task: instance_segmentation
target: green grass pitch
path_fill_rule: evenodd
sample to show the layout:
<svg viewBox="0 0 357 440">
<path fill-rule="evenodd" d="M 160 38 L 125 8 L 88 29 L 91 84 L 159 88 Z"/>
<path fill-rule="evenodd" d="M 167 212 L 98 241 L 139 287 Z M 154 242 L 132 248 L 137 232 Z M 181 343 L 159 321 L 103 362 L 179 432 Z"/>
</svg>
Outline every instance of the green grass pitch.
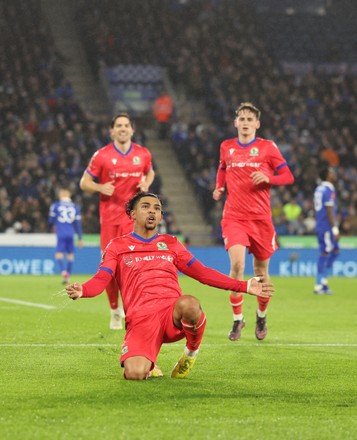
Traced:
<svg viewBox="0 0 357 440">
<path fill-rule="evenodd" d="M 184 342 L 164 345 L 157 361 L 166 376 L 139 382 L 124 381 L 118 361 L 124 331 L 109 331 L 109 310 L 105 293 L 97 298 L 72 301 L 59 292 L 62 288 L 59 277 L 2 276 L 0 299 L 1 340 L 0 345 L 0 436 L 1 440 L 84 439 L 155 440 L 180 438 L 195 439 L 240 439 L 244 440 L 297 439 L 357 439 L 357 279 L 333 278 L 330 283 L 335 294 L 328 296 L 312 295 L 314 280 L 310 278 L 273 278 L 276 292 L 270 306 L 268 318 L 268 335 L 265 341 L 257 342 L 254 335 L 256 299 L 246 295 L 244 310 L 246 325 L 239 342 L 230 342 L 227 338 L 232 319 L 227 292 L 207 287 L 185 277 L 180 278 L 183 291 L 198 296 L 207 315 L 207 326 L 199 357 L 191 374 L 184 380 L 170 379 L 170 372 L 183 350 Z M 78 276 L 77 281 L 83 281 L 88 277 Z"/>
</svg>

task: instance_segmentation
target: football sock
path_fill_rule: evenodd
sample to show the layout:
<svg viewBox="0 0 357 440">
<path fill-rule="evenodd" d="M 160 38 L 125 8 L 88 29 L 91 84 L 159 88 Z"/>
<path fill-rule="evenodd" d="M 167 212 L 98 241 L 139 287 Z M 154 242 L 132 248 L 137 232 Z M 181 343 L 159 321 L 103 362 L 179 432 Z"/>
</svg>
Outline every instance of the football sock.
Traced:
<svg viewBox="0 0 357 440">
<path fill-rule="evenodd" d="M 111 309 L 117 309 L 118 307 L 118 302 L 119 292 L 116 280 L 112 279 L 107 286 L 106 289 L 107 294 Z"/>
<path fill-rule="evenodd" d="M 232 294 L 230 294 L 230 298 L 229 296 L 231 307 L 232 305 L 233 313 L 234 315 L 238 315 L 242 314 L 242 307 L 244 300 L 243 295 L 236 296 Z"/>
<path fill-rule="evenodd" d="M 323 284 L 322 280 L 323 278 L 327 278 L 327 269 L 328 255 L 324 255 L 322 253 L 319 257 L 317 267 L 317 271 L 316 284 L 319 285 Z"/>
<path fill-rule="evenodd" d="M 202 311 L 199 321 L 195 324 L 188 323 L 182 320 L 181 321 L 182 326 L 187 340 L 186 345 L 187 349 L 191 352 L 194 352 L 199 349 L 200 344 L 202 340 L 206 324 L 206 315 Z"/>
<path fill-rule="evenodd" d="M 257 316 L 260 318 L 265 318 L 267 313 L 267 310 L 261 311 L 258 307 L 257 312 Z"/>
<path fill-rule="evenodd" d="M 66 269 L 69 274 L 71 274 L 73 265 L 73 261 L 72 260 L 68 260 L 67 263 L 67 269 Z"/>
<path fill-rule="evenodd" d="M 56 262 L 58 266 L 60 272 L 61 274 L 64 270 L 64 259 L 62 258 L 56 258 Z"/>
<path fill-rule="evenodd" d="M 257 297 L 258 306 L 258 310 L 262 312 L 265 312 L 268 306 L 270 299 L 271 298 L 267 298 Z M 262 316 L 261 316 L 259 317 L 264 317 Z"/>
<path fill-rule="evenodd" d="M 327 260 L 326 265 L 327 273 L 328 275 L 332 274 L 333 264 L 337 257 L 338 257 L 338 253 L 331 252 L 327 257 Z"/>
<path fill-rule="evenodd" d="M 239 314 L 233 314 L 233 320 L 235 321 L 239 320 L 239 321 L 243 320 L 243 314 L 241 313 Z"/>
<path fill-rule="evenodd" d="M 187 347 L 187 345 L 184 350 L 185 355 L 189 357 L 194 357 L 198 354 L 199 350 L 200 349 L 198 349 L 194 351 L 190 351 Z"/>
</svg>

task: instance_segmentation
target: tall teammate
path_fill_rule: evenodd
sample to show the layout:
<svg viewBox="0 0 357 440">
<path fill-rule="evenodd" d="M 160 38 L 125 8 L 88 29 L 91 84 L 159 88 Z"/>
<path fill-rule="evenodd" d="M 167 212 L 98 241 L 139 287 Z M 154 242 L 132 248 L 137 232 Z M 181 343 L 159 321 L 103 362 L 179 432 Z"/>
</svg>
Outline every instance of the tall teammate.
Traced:
<svg viewBox="0 0 357 440">
<path fill-rule="evenodd" d="M 227 194 L 221 224 L 225 247 L 229 254 L 230 262 L 230 276 L 239 280 L 243 279 L 245 266 L 246 248 L 253 254 L 253 268 L 255 274 L 262 274 L 266 282 L 270 280 L 269 271 L 270 256 L 278 249 L 275 231 L 272 220 L 270 204 L 270 189 L 272 185 L 285 185 L 293 183 L 294 178 L 285 160 L 274 142 L 256 137 L 256 132 L 260 125 L 260 111 L 251 102 L 244 102 L 237 108 L 234 123 L 239 137 L 223 141 L 220 147 L 220 160 L 216 178 L 216 187 L 213 193 L 213 197 L 216 201 L 221 199 L 226 188 Z M 233 311 L 233 325 L 228 337 L 231 341 L 239 340 L 245 322 L 242 310 L 243 297 L 240 293 L 231 292 L 230 301 Z M 270 298 L 263 298 L 259 297 L 256 315 L 256 323 L 255 334 L 257 339 L 261 340 L 265 338 L 267 333 L 266 315 Z"/>
<path fill-rule="evenodd" d="M 63 284 L 68 284 L 74 261 L 74 238 L 76 233 L 78 237 L 78 246 L 82 248 L 82 229 L 80 207 L 71 201 L 71 194 L 69 190 L 65 188 L 59 188 L 58 195 L 59 200 L 55 202 L 50 206 L 49 217 L 48 221 L 50 225 L 55 227 L 55 229 L 57 240 L 55 258 L 62 276 Z"/>
<path fill-rule="evenodd" d="M 147 191 L 152 183 L 155 175 L 152 166 L 152 157 L 148 149 L 131 141 L 134 131 L 133 124 L 128 113 L 119 113 L 111 121 L 110 134 L 113 142 L 95 152 L 80 181 L 80 186 L 82 190 L 90 192 L 100 192 L 100 244 L 103 252 L 111 239 L 131 232 L 133 228 L 133 221 L 125 214 L 125 204 L 133 195 L 140 191 Z M 111 311 L 110 329 L 117 330 L 122 328 L 122 319 L 125 315 L 123 308 L 120 303 L 119 291 L 115 278 L 106 288 Z"/>
<path fill-rule="evenodd" d="M 336 192 L 334 185 L 336 181 L 336 174 L 333 168 L 327 165 L 323 165 L 319 171 L 319 175 L 321 182 L 317 187 L 314 193 L 314 202 L 316 225 L 316 232 L 318 240 L 319 250 L 319 256 L 318 260 L 316 282 L 314 290 L 314 294 L 333 294 L 328 285 L 328 277 L 332 269 L 333 263 L 339 254 L 339 242 L 340 235 L 337 220 Z"/>
<path fill-rule="evenodd" d="M 227 290 L 229 289 L 269 298 L 273 291 L 271 283 L 260 283 L 260 276 L 246 281 L 237 281 L 201 264 L 175 237 L 165 234 L 158 234 L 157 228 L 162 218 L 162 205 L 160 199 L 153 193 L 138 193 L 127 203 L 127 213 L 135 221 L 134 232 L 112 240 L 105 250 L 98 271 L 95 276 L 83 284 L 75 283 L 66 288 L 69 298 L 76 299 L 82 297 L 93 297 L 101 293 L 111 279 L 115 278 L 120 288 L 126 313 L 126 333 L 122 347 L 121 364 L 124 368 L 124 378 L 131 380 L 142 380 L 147 378 L 154 367 L 158 354 L 163 343 L 174 342 L 186 337 L 186 344 L 184 352 L 171 373 L 171 377 L 181 379 L 186 377 L 192 368 L 197 358 L 206 323 L 206 317 L 197 298 L 190 295 L 182 295 L 178 280 L 178 270 L 202 283 Z"/>
</svg>

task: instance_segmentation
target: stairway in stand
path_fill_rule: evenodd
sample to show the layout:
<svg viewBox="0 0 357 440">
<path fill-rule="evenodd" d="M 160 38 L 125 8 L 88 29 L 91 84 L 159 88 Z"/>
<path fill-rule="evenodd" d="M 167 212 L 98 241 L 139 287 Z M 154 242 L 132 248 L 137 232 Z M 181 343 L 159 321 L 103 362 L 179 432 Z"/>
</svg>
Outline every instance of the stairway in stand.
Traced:
<svg viewBox="0 0 357 440">
<path fill-rule="evenodd" d="M 146 145 L 150 150 L 162 180 L 163 193 L 169 202 L 169 207 L 174 213 L 175 219 L 181 231 L 189 238 L 191 246 L 206 246 L 213 245 L 211 228 L 206 222 L 204 218 L 194 194 L 194 191 L 191 185 L 187 180 L 182 168 L 177 159 L 174 151 L 169 141 L 157 140 L 149 140 Z"/>
</svg>

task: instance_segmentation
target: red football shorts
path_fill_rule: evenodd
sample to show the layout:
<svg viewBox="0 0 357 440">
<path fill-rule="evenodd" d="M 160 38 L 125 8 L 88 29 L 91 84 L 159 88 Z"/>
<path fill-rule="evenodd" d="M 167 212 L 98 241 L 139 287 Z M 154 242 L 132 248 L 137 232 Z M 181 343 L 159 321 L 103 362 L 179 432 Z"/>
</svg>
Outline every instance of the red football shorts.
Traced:
<svg viewBox="0 0 357 440">
<path fill-rule="evenodd" d="M 121 223 L 116 225 L 106 224 L 102 224 L 100 230 L 100 246 L 103 251 L 105 248 L 111 240 L 118 237 L 129 233 L 133 231 L 134 222 L 128 218 L 127 221 Z"/>
<path fill-rule="evenodd" d="M 221 223 L 223 236 L 226 250 L 235 245 L 242 245 L 248 248 L 249 252 L 253 254 L 258 260 L 263 261 L 269 259 L 278 248 L 276 233 L 275 229 L 271 220 L 241 220 L 223 219 Z"/>
<path fill-rule="evenodd" d="M 120 361 L 122 367 L 125 360 L 134 356 L 144 356 L 152 362 L 152 369 L 156 363 L 156 360 L 163 343 L 175 342 L 184 338 L 185 336 L 184 332 L 176 327 L 173 322 L 173 311 L 177 297 L 171 300 L 165 301 L 166 305 L 146 315 L 135 316 L 126 322 L 126 332 L 122 346 L 122 351 Z"/>
</svg>

